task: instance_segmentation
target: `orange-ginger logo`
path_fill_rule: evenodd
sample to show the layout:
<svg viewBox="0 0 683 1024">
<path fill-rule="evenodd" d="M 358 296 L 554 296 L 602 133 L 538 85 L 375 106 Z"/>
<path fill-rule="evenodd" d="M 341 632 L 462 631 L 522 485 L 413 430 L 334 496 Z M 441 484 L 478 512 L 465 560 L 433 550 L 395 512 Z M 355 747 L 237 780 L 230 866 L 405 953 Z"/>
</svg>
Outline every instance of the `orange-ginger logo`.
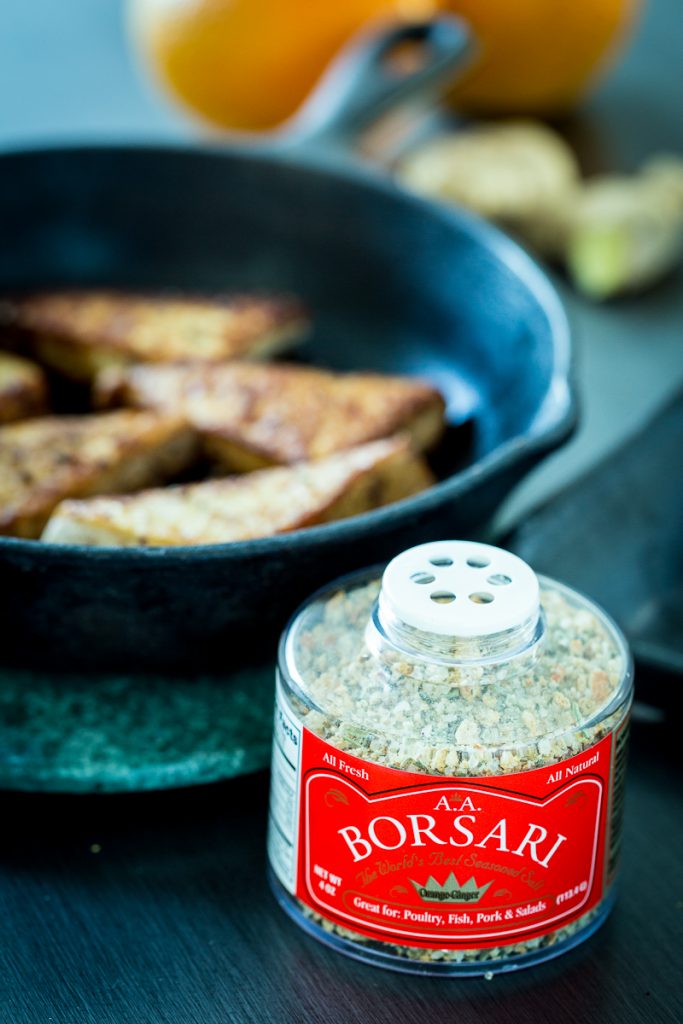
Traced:
<svg viewBox="0 0 683 1024">
<path fill-rule="evenodd" d="M 438 883 L 431 874 L 423 885 L 410 878 L 411 883 L 422 900 L 426 902 L 453 903 L 476 903 L 482 898 L 492 883 L 490 882 L 482 886 L 478 886 L 474 877 L 470 877 L 465 883 L 461 885 L 452 871 L 443 883 Z"/>
</svg>

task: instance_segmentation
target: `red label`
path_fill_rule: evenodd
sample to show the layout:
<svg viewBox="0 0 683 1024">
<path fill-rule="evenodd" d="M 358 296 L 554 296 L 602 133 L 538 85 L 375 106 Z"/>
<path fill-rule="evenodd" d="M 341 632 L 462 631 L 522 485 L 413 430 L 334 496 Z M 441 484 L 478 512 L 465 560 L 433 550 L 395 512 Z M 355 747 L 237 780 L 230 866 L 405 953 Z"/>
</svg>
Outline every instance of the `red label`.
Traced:
<svg viewBox="0 0 683 1024">
<path fill-rule="evenodd" d="M 299 825 L 295 896 L 326 918 L 372 939 L 428 947 L 476 948 L 531 940 L 565 926 L 600 902 L 604 891 L 612 748 L 611 734 L 577 756 L 550 766 L 505 776 L 466 778 L 418 775 L 373 764 L 343 752 L 303 728 L 299 781 Z"/>
</svg>

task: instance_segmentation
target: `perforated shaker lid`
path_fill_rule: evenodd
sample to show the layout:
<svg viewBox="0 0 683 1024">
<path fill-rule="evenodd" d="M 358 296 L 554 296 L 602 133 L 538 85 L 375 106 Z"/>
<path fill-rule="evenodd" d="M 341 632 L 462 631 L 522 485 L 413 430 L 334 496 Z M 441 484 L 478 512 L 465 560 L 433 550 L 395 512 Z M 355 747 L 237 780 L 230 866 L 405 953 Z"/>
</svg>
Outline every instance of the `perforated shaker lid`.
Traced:
<svg viewBox="0 0 683 1024">
<path fill-rule="evenodd" d="M 462 638 L 484 637 L 519 627 L 538 616 L 540 604 L 538 579 L 531 568 L 516 555 L 491 545 L 467 541 L 439 541 L 423 544 L 406 550 L 392 560 L 383 573 L 381 599 L 387 610 L 407 625 L 426 632 Z"/>
</svg>

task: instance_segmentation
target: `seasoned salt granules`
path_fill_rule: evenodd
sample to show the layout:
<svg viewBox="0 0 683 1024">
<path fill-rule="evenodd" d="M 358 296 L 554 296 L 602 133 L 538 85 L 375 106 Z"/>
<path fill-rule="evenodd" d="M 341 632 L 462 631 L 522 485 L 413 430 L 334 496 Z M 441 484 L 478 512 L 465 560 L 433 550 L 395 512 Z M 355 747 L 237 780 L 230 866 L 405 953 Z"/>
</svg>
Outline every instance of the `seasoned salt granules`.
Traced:
<svg viewBox="0 0 683 1024">
<path fill-rule="evenodd" d="M 551 579 L 539 578 L 515 555 L 484 544 L 443 541 L 412 548 L 391 561 L 380 580 L 376 571 L 353 575 L 312 598 L 292 621 L 281 642 L 273 752 L 269 847 L 272 886 L 281 905 L 305 930 L 340 951 L 370 963 L 418 973 L 487 974 L 540 962 L 577 944 L 597 928 L 612 907 L 619 852 L 628 721 L 633 689 L 631 661 L 622 634 L 588 599 Z"/>
</svg>

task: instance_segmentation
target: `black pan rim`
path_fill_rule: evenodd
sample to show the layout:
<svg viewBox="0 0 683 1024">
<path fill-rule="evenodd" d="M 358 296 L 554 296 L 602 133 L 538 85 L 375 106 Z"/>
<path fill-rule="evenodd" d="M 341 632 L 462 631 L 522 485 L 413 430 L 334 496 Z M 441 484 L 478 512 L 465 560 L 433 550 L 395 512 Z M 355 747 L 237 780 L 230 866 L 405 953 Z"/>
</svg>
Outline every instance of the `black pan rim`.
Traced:
<svg viewBox="0 0 683 1024">
<path fill-rule="evenodd" d="M 465 209 L 438 205 L 409 192 L 369 166 L 351 161 L 347 165 L 330 167 L 313 152 L 269 153 L 266 148 L 246 149 L 221 142 L 193 143 L 117 141 L 65 143 L 61 141 L 30 148 L 10 148 L 0 151 L 0 162 L 20 161 L 62 156 L 75 159 L 96 154 L 141 154 L 163 158 L 167 155 L 277 167 L 315 175 L 371 191 L 452 226 L 492 253 L 531 293 L 549 321 L 554 351 L 554 367 L 551 386 L 530 430 L 510 439 L 483 458 L 415 496 L 351 518 L 268 537 L 219 544 L 148 547 L 62 545 L 11 537 L 0 537 L 0 550 L 20 556 L 40 554 L 46 564 L 66 564 L 83 559 L 108 561 L 183 563 L 188 560 L 233 562 L 277 552 L 293 543 L 312 552 L 332 537 L 349 543 L 369 530 L 379 531 L 424 513 L 464 493 L 472 482 L 482 483 L 503 470 L 559 444 L 570 434 L 577 422 L 575 366 L 571 343 L 571 328 L 564 305 L 544 270 L 523 247 L 487 221 Z"/>
</svg>

